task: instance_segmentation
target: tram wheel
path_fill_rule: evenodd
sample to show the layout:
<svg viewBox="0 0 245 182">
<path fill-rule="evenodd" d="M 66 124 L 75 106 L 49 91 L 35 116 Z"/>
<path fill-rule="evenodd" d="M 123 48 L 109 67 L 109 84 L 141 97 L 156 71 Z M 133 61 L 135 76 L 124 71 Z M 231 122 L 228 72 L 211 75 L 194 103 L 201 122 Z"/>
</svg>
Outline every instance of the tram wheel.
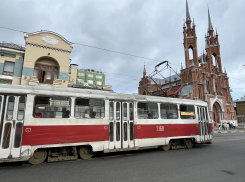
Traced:
<svg viewBox="0 0 245 182">
<path fill-rule="evenodd" d="M 187 139 L 186 142 L 186 147 L 190 149 L 191 148 L 193 147 L 193 143 L 191 139 Z"/>
<path fill-rule="evenodd" d="M 47 157 L 47 153 L 46 149 L 40 148 L 41 149 L 37 149 L 34 153 L 33 156 L 30 157 L 29 162 L 29 163 L 33 164 L 33 165 L 42 163 Z"/>
<path fill-rule="evenodd" d="M 93 154 L 92 147 L 90 146 L 81 146 L 79 150 L 79 155 L 82 159 L 86 159 L 84 160 L 92 158 Z"/>
<path fill-rule="evenodd" d="M 168 145 L 163 145 L 162 148 L 165 152 L 166 151 L 170 150 L 172 144 L 171 140 Z"/>
</svg>

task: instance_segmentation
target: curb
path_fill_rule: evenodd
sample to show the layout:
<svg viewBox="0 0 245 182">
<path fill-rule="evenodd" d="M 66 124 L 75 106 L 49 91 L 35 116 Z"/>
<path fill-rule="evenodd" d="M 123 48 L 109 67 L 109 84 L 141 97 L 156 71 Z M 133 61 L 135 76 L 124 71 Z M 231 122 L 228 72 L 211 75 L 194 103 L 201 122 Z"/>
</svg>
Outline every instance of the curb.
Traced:
<svg viewBox="0 0 245 182">
<path fill-rule="evenodd" d="M 225 130 L 227 131 L 213 131 L 213 133 L 235 133 L 244 132 L 244 130 L 238 131 L 240 130 L 233 131 L 229 131 Z"/>
</svg>

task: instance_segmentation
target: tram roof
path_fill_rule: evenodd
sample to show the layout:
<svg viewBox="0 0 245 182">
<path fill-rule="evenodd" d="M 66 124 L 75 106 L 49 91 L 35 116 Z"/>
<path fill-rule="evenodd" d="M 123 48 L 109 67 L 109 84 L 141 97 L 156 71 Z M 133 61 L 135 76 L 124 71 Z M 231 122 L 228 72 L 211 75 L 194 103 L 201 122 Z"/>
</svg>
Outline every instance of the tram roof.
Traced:
<svg viewBox="0 0 245 182">
<path fill-rule="evenodd" d="M 120 93 L 116 93 L 112 91 L 98 90 L 89 89 L 69 88 L 62 88 L 38 86 L 20 85 L 15 85 L 1 84 L 0 87 L 0 94 L 27 94 L 40 95 L 57 96 L 78 97 L 93 98 L 97 98 L 115 100 L 139 101 L 144 102 L 144 101 L 155 102 L 164 102 L 184 104 L 192 104 L 204 106 L 207 106 L 207 102 L 194 100 L 186 99 L 175 98 L 163 97 L 154 96 L 138 95 Z"/>
</svg>

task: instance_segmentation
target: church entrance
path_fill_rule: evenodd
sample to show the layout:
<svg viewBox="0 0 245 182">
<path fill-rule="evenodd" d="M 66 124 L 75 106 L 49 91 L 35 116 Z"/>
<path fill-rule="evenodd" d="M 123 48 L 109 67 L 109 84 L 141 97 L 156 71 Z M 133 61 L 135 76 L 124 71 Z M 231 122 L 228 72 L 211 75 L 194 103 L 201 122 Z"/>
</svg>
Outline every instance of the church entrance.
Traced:
<svg viewBox="0 0 245 182">
<path fill-rule="evenodd" d="M 213 121 L 217 123 L 220 123 L 221 121 L 222 114 L 222 110 L 219 103 L 217 102 L 215 102 L 213 106 Z"/>
</svg>

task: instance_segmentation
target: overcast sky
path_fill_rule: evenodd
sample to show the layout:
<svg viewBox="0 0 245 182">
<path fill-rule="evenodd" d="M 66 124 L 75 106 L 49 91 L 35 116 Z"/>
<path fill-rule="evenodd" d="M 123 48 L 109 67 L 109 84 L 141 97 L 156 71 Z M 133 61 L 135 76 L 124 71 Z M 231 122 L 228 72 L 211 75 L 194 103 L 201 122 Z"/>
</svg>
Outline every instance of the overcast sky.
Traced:
<svg viewBox="0 0 245 182">
<path fill-rule="evenodd" d="M 0 17 L 1 27 L 6 27 L 21 30 L 29 33 L 42 30 L 47 30 L 55 32 L 63 36 L 69 41 L 121 52 L 162 61 L 168 60 L 172 63 L 175 70 L 180 70 L 180 63 L 184 64 L 183 31 L 183 19 L 186 18 L 186 4 L 185 0 L 78 0 L 34 0 L 1 0 L 0 5 Z M 237 0 L 189 0 L 189 8 L 191 17 L 195 19 L 197 38 L 198 36 L 198 55 L 204 50 L 204 38 L 208 25 L 208 16 L 207 3 L 209 6 L 213 27 L 217 28 L 221 47 L 221 57 L 223 69 L 225 67 L 228 73 L 233 99 L 241 98 L 245 92 L 245 68 L 244 63 L 245 51 L 244 47 L 245 39 L 245 25 L 244 21 L 245 13 L 245 1 Z M 106 73 L 106 84 L 111 86 L 115 92 L 132 94 L 138 92 L 139 81 L 143 74 L 144 61 L 146 66 L 147 75 L 151 73 L 158 62 L 114 53 L 82 46 L 75 45 L 71 54 L 72 63 L 78 64 L 80 68 L 100 70 Z M 0 41 L 10 42 L 18 44 L 25 45 L 24 38 L 22 33 L 6 30 L 0 28 Z M 166 76 L 170 74 L 169 71 L 162 73 Z M 122 76 L 124 75 L 134 76 L 135 77 Z"/>
</svg>

